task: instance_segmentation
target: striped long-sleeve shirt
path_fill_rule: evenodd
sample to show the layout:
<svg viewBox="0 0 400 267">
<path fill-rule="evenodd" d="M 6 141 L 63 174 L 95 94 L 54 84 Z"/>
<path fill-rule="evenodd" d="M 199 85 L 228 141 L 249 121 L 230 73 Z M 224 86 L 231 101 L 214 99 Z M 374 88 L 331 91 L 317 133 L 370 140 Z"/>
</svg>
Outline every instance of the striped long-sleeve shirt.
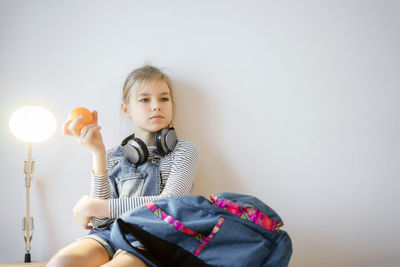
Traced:
<svg viewBox="0 0 400 267">
<path fill-rule="evenodd" d="M 107 172 L 103 175 L 96 175 L 92 173 L 91 193 L 91 197 L 95 198 L 108 199 L 110 209 L 109 218 L 114 219 L 118 217 L 124 212 L 160 198 L 170 196 L 178 196 L 189 195 L 193 189 L 195 174 L 198 162 L 198 149 L 196 145 L 189 141 L 179 139 L 175 149 L 160 160 L 160 167 L 161 179 L 160 194 L 155 196 L 148 196 L 121 198 L 112 198 L 111 186 L 108 178 L 109 172 L 118 161 L 120 159 L 112 156 L 118 146 L 107 151 L 106 158 L 106 162 Z M 99 221 L 94 219 L 94 224 Z"/>
</svg>

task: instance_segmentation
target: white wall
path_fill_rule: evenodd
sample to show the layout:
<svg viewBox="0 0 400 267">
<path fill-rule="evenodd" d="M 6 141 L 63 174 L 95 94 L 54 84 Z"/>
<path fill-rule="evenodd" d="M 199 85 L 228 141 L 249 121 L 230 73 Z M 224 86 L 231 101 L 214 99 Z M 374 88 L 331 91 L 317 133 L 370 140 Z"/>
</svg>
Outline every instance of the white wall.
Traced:
<svg viewBox="0 0 400 267">
<path fill-rule="evenodd" d="M 398 1 L 97 1 L 42 1 L 0 0 L 0 61 L 2 174 L 0 178 L 0 262 L 22 260 L 25 251 L 20 219 L 24 216 L 24 185 L 23 164 L 27 151 L 27 146 L 13 137 L 8 128 L 8 120 L 14 109 L 27 104 L 40 104 L 54 112 L 60 125 L 73 107 L 82 106 L 98 110 L 106 147 L 118 144 L 131 128 L 120 118 L 119 105 L 123 81 L 132 69 L 148 62 L 165 69 L 175 82 L 177 108 L 176 127 L 180 136 L 198 143 L 201 155 L 195 193 L 205 195 L 225 191 L 233 191 L 255 195 L 273 207 L 283 218 L 294 245 L 294 252 L 290 266 L 400 266 L 399 153 L 400 22 Z M 37 163 L 32 186 L 32 214 L 35 219 L 35 230 L 32 244 L 32 255 L 34 260 L 46 260 L 60 248 L 84 234 L 72 217 L 71 209 L 80 196 L 88 193 L 90 174 L 90 154 L 71 139 L 60 135 L 60 129 L 48 142 L 34 145 L 33 152 Z"/>
</svg>

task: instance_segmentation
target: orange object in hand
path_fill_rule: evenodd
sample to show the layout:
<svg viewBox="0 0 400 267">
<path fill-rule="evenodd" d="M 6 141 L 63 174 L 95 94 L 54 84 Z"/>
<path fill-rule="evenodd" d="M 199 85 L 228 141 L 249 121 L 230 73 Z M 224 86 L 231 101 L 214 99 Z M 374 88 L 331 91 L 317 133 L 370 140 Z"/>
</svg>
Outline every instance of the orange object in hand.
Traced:
<svg viewBox="0 0 400 267">
<path fill-rule="evenodd" d="M 87 109 L 83 107 L 77 107 L 71 111 L 68 118 L 71 122 L 75 119 L 80 116 L 83 116 L 83 120 L 79 123 L 77 127 L 79 131 L 80 132 L 83 126 L 87 125 L 88 124 L 93 123 L 93 116 L 91 112 Z"/>
</svg>

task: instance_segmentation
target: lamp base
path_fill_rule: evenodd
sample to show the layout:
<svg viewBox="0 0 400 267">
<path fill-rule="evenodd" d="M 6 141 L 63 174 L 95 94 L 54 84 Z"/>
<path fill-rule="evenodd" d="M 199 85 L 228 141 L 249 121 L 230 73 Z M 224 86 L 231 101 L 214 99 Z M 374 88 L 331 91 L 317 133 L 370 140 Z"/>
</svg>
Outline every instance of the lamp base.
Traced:
<svg viewBox="0 0 400 267">
<path fill-rule="evenodd" d="M 25 259 L 24 262 L 26 263 L 31 262 L 31 254 L 30 253 L 26 253 L 25 255 Z"/>
</svg>

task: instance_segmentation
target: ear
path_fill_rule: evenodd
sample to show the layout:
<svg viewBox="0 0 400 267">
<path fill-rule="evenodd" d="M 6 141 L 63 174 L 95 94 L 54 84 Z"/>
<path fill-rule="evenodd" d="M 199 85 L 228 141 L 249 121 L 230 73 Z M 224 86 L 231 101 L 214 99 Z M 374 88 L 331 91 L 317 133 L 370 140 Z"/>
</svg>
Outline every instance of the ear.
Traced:
<svg viewBox="0 0 400 267">
<path fill-rule="evenodd" d="M 129 115 L 127 114 L 128 112 L 128 106 L 126 104 L 122 103 L 121 104 L 121 110 L 125 115 Z"/>
</svg>

